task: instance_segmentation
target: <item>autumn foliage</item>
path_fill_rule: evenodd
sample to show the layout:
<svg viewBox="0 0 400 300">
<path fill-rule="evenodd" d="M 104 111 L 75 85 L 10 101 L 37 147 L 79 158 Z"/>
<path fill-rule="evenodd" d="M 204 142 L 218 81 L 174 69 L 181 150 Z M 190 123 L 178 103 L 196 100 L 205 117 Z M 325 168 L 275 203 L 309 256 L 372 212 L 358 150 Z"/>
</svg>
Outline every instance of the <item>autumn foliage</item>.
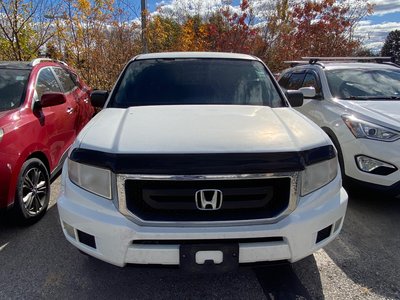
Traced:
<svg viewBox="0 0 400 300">
<path fill-rule="evenodd" d="M 215 7 L 206 13 L 202 12 L 164 10 L 163 5 L 154 13 L 146 13 L 147 24 L 144 36 L 149 52 L 176 51 L 216 51 L 250 53 L 264 60 L 273 71 L 283 70 L 285 60 L 298 59 L 303 56 L 347 56 L 359 52 L 363 44 L 354 34 L 355 27 L 362 18 L 372 12 L 372 6 L 363 0 L 353 0 L 351 7 L 348 1 L 342 0 L 297 1 L 291 0 L 268 0 L 269 9 L 256 7 L 257 1 L 241 0 L 239 7 L 233 7 L 224 0 L 219 7 Z M 10 26 L 0 18 L 0 59 L 29 59 L 37 56 L 39 47 L 45 48 L 48 56 L 66 61 L 80 71 L 84 79 L 94 88 L 111 88 L 123 66 L 129 59 L 143 51 L 141 36 L 141 24 L 137 21 L 132 21 L 132 16 L 140 14 L 132 1 L 104 0 L 60 0 L 52 12 L 54 17 L 42 23 L 35 23 L 34 13 L 30 14 L 29 6 L 24 6 L 16 13 L 26 17 L 31 16 L 28 22 Z M 35 44 L 34 51 L 15 45 L 15 38 L 7 38 L 6 33 L 12 33 L 13 26 L 21 32 L 15 33 L 22 45 L 29 44 L 27 36 L 34 36 L 39 25 L 52 29 L 41 37 L 42 44 Z M 22 4 L 21 0 L 2 0 L 3 9 L 13 7 L 13 2 Z M 34 3 L 47 0 L 30 0 Z M 16 18 L 14 23 L 23 22 Z"/>
</svg>

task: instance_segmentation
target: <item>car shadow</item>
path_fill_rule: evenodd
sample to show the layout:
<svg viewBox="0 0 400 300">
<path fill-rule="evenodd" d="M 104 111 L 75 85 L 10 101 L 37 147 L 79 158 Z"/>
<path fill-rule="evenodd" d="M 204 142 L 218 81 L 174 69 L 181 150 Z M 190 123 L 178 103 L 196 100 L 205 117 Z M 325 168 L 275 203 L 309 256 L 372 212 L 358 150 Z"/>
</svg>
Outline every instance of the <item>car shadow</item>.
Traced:
<svg viewBox="0 0 400 300">
<path fill-rule="evenodd" d="M 170 299 L 174 298 L 209 299 L 304 299 L 323 298 L 318 272 L 314 258 L 310 257 L 303 261 L 302 269 L 307 273 L 316 274 L 312 281 L 317 287 L 319 297 L 313 297 L 304 286 L 291 265 L 257 268 L 241 267 L 237 272 L 222 274 L 193 274 L 185 273 L 177 268 L 129 266 L 124 268 L 120 268 L 82 254 L 64 238 L 58 215 L 57 207 L 53 206 L 48 211 L 44 218 L 37 223 L 28 227 L 20 226 L 0 221 L 0 263 L 2 271 L 0 275 L 0 298 L 54 298 L 69 299 L 73 298 L 124 299 Z"/>
<path fill-rule="evenodd" d="M 314 256 L 311 255 L 304 259 L 293 264 L 287 263 L 283 265 L 271 267 L 255 268 L 256 275 L 263 289 L 266 298 L 271 300 L 276 299 L 324 299 L 320 275 Z"/>
<path fill-rule="evenodd" d="M 350 194 L 346 216 L 342 231 L 336 240 L 324 248 L 325 251 L 341 270 L 353 281 L 366 289 L 366 290 L 390 299 L 400 299 L 400 286 L 399 281 L 400 259 L 399 253 L 400 245 L 400 235 L 398 230 L 400 227 L 400 199 L 388 197 L 383 194 L 372 193 L 368 191 L 360 192 Z"/>
<path fill-rule="evenodd" d="M 101 261 L 88 257 L 85 266 L 85 273 L 90 274 L 93 285 L 104 281 L 104 285 L 99 283 L 98 288 L 102 289 L 101 298 L 109 298 L 117 293 L 119 298 L 129 298 L 132 294 L 132 281 L 140 286 L 140 290 L 135 290 L 134 298 L 147 299 L 275 299 L 324 299 L 317 266 L 314 258 L 311 256 L 302 261 L 300 265 L 304 272 L 315 275 L 308 282 L 313 285 L 311 294 L 296 273 L 294 266 L 288 263 L 261 267 L 241 267 L 235 272 L 219 274 L 200 274 L 186 273 L 175 267 L 144 267 L 136 265 L 130 265 L 124 268 L 117 268 Z M 115 287 L 111 290 L 102 288 L 108 284 Z M 107 275 L 113 273 L 113 278 Z"/>
</svg>

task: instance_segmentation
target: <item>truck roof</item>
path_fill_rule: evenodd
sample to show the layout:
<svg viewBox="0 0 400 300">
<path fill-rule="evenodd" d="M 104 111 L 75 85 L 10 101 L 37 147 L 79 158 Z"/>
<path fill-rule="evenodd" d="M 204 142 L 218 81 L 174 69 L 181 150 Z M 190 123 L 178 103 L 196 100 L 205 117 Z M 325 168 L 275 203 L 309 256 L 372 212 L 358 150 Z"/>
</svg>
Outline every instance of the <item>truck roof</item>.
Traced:
<svg viewBox="0 0 400 300">
<path fill-rule="evenodd" d="M 134 58 L 135 60 L 158 59 L 169 59 L 192 58 L 210 58 L 227 59 L 250 60 L 256 60 L 256 58 L 250 55 L 244 54 L 235 53 L 217 52 L 163 52 L 161 53 L 157 53 L 141 54 Z"/>
</svg>

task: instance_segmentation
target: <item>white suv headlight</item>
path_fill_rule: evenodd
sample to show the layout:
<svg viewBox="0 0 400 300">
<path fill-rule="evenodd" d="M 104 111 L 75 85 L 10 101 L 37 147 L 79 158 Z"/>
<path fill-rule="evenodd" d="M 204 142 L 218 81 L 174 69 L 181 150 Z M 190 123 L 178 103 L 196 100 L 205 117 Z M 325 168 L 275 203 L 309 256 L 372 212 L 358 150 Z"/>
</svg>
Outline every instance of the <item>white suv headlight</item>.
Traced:
<svg viewBox="0 0 400 300">
<path fill-rule="evenodd" d="M 301 195 L 304 196 L 322 187 L 330 182 L 337 176 L 338 170 L 338 161 L 336 155 L 334 158 L 317 163 L 307 166 L 302 175 L 301 186 Z"/>
<path fill-rule="evenodd" d="M 68 174 L 69 178 L 73 183 L 82 188 L 90 192 L 108 199 L 112 199 L 111 190 L 111 171 L 106 169 L 96 167 L 84 164 L 78 163 L 68 158 Z"/>
<path fill-rule="evenodd" d="M 362 120 L 358 119 L 353 116 L 347 115 L 343 115 L 342 118 L 347 126 L 356 138 L 364 138 L 382 141 L 392 142 L 400 138 L 400 132 L 375 124 Z"/>
</svg>

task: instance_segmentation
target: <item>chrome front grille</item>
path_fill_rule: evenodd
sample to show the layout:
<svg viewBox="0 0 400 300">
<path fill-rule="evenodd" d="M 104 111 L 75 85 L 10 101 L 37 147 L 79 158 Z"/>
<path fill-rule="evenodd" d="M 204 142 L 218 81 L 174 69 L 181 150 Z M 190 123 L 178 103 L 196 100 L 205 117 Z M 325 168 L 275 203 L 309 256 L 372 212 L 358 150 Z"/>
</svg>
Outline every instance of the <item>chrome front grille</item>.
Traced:
<svg viewBox="0 0 400 300">
<path fill-rule="evenodd" d="M 179 226 L 179 224 L 186 226 L 244 225 L 258 223 L 271 223 L 276 222 L 293 211 L 297 205 L 298 198 L 297 194 L 299 172 L 282 173 L 227 175 L 191 175 L 179 176 L 157 175 L 135 175 L 129 174 L 117 175 L 118 205 L 120 212 L 133 221 L 141 225 L 156 226 Z M 223 195 L 223 202 L 220 210 L 200 210 L 196 207 L 195 198 L 196 191 L 203 190 L 221 190 Z"/>
</svg>

